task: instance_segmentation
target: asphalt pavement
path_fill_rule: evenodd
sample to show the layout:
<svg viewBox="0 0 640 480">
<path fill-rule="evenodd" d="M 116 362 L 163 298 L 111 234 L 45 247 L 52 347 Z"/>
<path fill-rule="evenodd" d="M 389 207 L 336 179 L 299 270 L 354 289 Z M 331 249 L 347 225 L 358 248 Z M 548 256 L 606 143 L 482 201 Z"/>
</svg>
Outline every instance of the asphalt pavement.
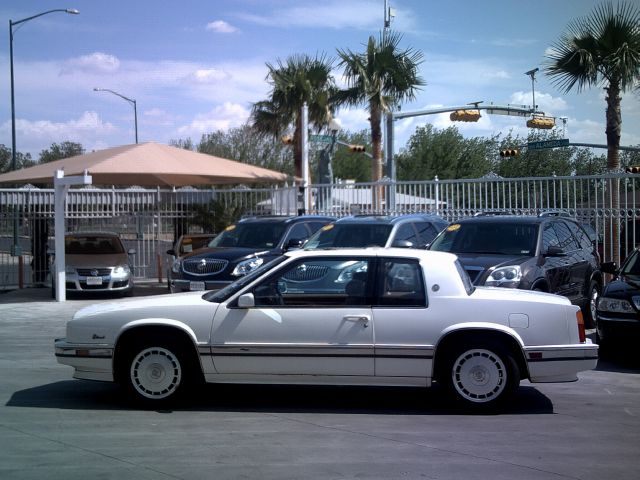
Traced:
<svg viewBox="0 0 640 480">
<path fill-rule="evenodd" d="M 59 303 L 52 299 L 49 287 L 0 292 L 0 480 L 83 479 L 216 479 L 382 479 L 603 480 L 637 480 L 640 469 L 640 371 L 637 361 L 602 360 L 596 370 L 581 373 L 578 383 L 532 385 L 525 380 L 512 402 L 501 415 L 461 415 L 450 406 L 437 389 L 254 386 L 246 385 L 205 385 L 185 405 L 169 410 L 143 410 L 131 402 L 117 385 L 72 379 L 72 368 L 56 363 L 52 340 L 65 334 L 65 322 L 84 305 L 111 300 L 103 297 L 75 298 Z M 137 285 L 135 296 L 164 294 L 166 285 L 150 282 Z"/>
</svg>

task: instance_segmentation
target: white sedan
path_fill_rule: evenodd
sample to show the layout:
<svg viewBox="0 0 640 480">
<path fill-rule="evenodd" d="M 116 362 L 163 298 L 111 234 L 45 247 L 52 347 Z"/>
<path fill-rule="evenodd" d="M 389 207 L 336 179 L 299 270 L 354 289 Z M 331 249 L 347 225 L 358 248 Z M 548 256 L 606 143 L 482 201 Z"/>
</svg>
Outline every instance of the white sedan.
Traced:
<svg viewBox="0 0 640 480">
<path fill-rule="evenodd" d="M 577 372 L 596 368 L 598 347 L 586 339 L 581 311 L 564 297 L 538 292 L 473 286 L 455 255 L 431 251 L 378 248 L 318 251 L 296 251 L 288 253 L 217 292 L 194 292 L 99 304 L 81 309 L 67 325 L 66 337 L 55 341 L 57 362 L 75 367 L 74 378 L 122 382 L 135 397 L 153 405 L 171 401 L 202 380 L 214 383 L 318 384 L 331 385 L 430 386 L 434 380 L 442 384 L 461 405 L 481 411 L 501 405 L 525 378 L 533 382 L 565 382 L 577 380 Z"/>
</svg>

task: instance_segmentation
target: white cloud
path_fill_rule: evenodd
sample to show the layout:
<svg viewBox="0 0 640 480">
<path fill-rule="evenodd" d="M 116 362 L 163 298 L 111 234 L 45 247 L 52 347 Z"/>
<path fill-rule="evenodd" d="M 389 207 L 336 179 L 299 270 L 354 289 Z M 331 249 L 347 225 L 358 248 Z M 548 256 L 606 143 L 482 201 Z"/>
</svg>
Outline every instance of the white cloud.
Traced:
<svg viewBox="0 0 640 480">
<path fill-rule="evenodd" d="M 199 69 L 193 72 L 188 75 L 187 80 L 200 84 L 213 84 L 223 82 L 230 80 L 230 74 L 224 71 L 219 69 L 212 68 L 210 69 Z"/>
<path fill-rule="evenodd" d="M 249 117 L 250 111 L 242 106 L 234 103 L 227 102 L 222 105 L 216 107 L 210 112 L 203 114 L 199 114 L 187 125 L 178 128 L 177 133 L 181 136 L 188 136 L 198 138 L 203 134 L 221 130 L 225 131 L 243 125 Z"/>
<path fill-rule="evenodd" d="M 207 24 L 206 29 L 218 33 L 235 33 L 239 31 L 237 28 L 222 20 L 216 20 Z"/>
<path fill-rule="evenodd" d="M 120 68 L 120 62 L 118 58 L 112 55 L 100 52 L 96 52 L 89 55 L 86 55 L 71 59 L 63 63 L 60 74 L 65 75 L 73 74 L 77 72 L 91 73 L 95 74 L 114 73 Z"/>
<path fill-rule="evenodd" d="M 535 99 L 539 110 L 550 116 L 554 116 L 559 112 L 565 111 L 570 108 L 564 99 L 559 97 L 554 97 L 550 94 L 539 92 L 535 92 Z M 527 92 L 519 91 L 513 93 L 509 103 L 524 105 L 532 105 L 532 92 Z"/>
</svg>

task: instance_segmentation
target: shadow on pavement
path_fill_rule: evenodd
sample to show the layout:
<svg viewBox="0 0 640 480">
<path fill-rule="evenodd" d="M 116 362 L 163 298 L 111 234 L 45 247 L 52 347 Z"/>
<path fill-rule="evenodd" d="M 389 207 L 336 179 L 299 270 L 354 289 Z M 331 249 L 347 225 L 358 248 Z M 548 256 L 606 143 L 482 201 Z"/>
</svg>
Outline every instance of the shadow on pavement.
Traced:
<svg viewBox="0 0 640 480">
<path fill-rule="evenodd" d="M 437 385 L 430 389 L 410 388 L 356 387 L 250 385 L 206 384 L 197 389 L 191 396 L 169 410 L 158 410 L 164 413 L 170 413 L 174 410 L 183 411 L 273 412 L 284 413 L 326 413 L 416 415 L 456 415 L 461 414 Z M 114 384 L 88 381 L 68 380 L 23 390 L 14 393 L 5 406 L 16 407 L 49 408 L 87 410 L 146 410 L 126 396 L 125 390 Z M 502 414 L 553 414 L 553 406 L 550 399 L 533 387 L 524 385 L 520 387 Z"/>
</svg>

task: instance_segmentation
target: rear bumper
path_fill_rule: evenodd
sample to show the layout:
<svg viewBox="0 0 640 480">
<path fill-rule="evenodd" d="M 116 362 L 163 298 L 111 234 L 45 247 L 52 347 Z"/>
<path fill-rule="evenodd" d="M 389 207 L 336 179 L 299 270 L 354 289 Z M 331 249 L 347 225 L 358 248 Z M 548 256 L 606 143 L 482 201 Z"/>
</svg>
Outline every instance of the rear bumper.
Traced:
<svg viewBox="0 0 640 480">
<path fill-rule="evenodd" d="M 525 356 L 529 372 L 529 380 L 533 383 L 556 382 L 569 382 L 578 380 L 577 374 L 582 371 L 592 370 L 596 367 L 598 360 L 598 346 L 589 340 L 583 344 L 529 347 L 525 347 Z"/>
</svg>

